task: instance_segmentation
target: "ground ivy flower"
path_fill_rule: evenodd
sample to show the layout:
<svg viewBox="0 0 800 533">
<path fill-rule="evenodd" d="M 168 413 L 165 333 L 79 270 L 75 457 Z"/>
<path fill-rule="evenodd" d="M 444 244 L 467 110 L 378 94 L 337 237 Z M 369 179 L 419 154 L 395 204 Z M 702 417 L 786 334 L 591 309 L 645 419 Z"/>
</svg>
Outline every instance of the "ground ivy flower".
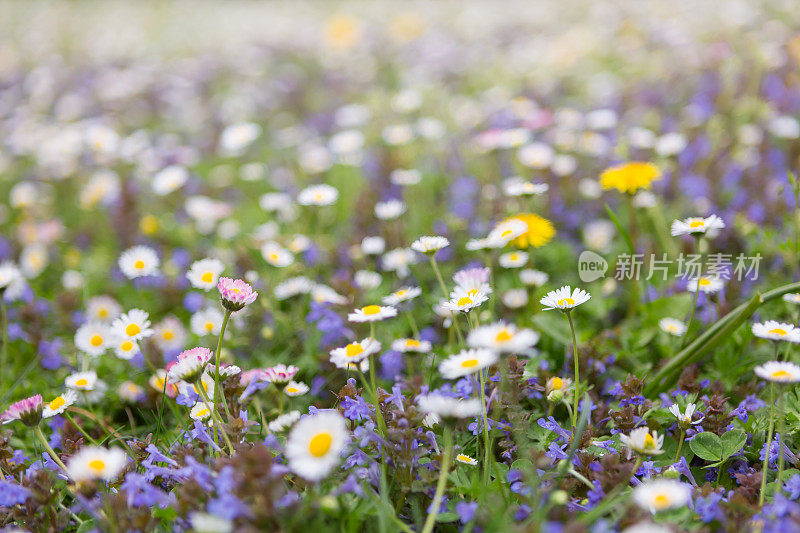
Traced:
<svg viewBox="0 0 800 533">
<path fill-rule="evenodd" d="M 145 311 L 138 309 L 133 309 L 123 314 L 112 322 L 112 330 L 121 336 L 126 337 L 131 340 L 137 341 L 152 336 L 154 332 L 150 327 L 149 315 Z"/>
<path fill-rule="evenodd" d="M 681 321 L 674 318 L 666 317 L 659 320 L 659 326 L 661 330 L 671 335 L 678 336 L 678 337 L 683 336 L 686 332 L 687 328 L 685 324 Z"/>
<path fill-rule="evenodd" d="M 320 410 L 314 414 L 304 417 L 294 424 L 287 438 L 285 453 L 290 469 L 295 473 L 309 481 L 319 481 L 328 475 L 341 459 L 340 455 L 350 440 L 350 435 L 344 417 L 336 411 L 330 410 Z"/>
<path fill-rule="evenodd" d="M 491 350 L 484 348 L 465 349 L 456 354 L 450 356 L 439 364 L 439 371 L 445 379 L 455 379 L 476 373 L 492 365 L 497 361 L 498 357 L 497 353 Z"/>
<path fill-rule="evenodd" d="M 662 447 L 664 440 L 664 435 L 659 436 L 655 430 L 651 433 L 648 427 L 640 427 L 631 431 L 629 435 L 620 434 L 620 440 L 629 450 L 637 453 L 643 455 L 658 455 L 663 453 Z"/>
<path fill-rule="evenodd" d="M 140 245 L 125 250 L 121 255 L 118 262 L 120 270 L 129 279 L 133 279 L 157 274 L 160 263 L 158 256 L 152 248 Z"/>
<path fill-rule="evenodd" d="M 223 306 L 230 312 L 235 312 L 254 302 L 258 296 L 257 292 L 253 290 L 249 284 L 239 279 L 233 279 L 225 277 L 221 277 L 217 286 Z"/>
<path fill-rule="evenodd" d="M 674 220 L 671 225 L 670 231 L 672 236 L 692 235 L 697 236 L 705 235 L 710 238 L 717 236 L 721 230 L 725 228 L 725 224 L 723 220 L 715 214 L 708 217 L 692 217 L 681 220 Z"/>
<path fill-rule="evenodd" d="M 0 418 L 3 424 L 7 424 L 13 421 L 18 420 L 22 421 L 26 426 L 33 427 L 38 425 L 42 418 L 43 410 L 43 402 L 41 394 L 38 394 L 33 396 L 20 400 L 12 404 L 5 410 Z"/>
<path fill-rule="evenodd" d="M 106 448 L 91 446 L 84 446 L 67 461 L 67 473 L 73 480 L 78 481 L 102 480 L 108 482 L 115 480 L 125 467 L 128 459 L 127 454 L 119 447 Z"/>
<path fill-rule="evenodd" d="M 650 163 L 640 162 L 634 161 L 611 167 L 602 172 L 600 179 L 600 183 L 603 189 L 616 189 L 622 193 L 632 194 L 641 189 L 648 189 L 652 183 L 660 178 L 661 174 L 658 167 Z"/>
<path fill-rule="evenodd" d="M 397 309 L 390 306 L 369 305 L 348 314 L 348 320 L 352 322 L 375 322 L 396 316 L 397 314 Z"/>
<path fill-rule="evenodd" d="M 487 348 L 498 352 L 511 353 L 521 353 L 526 351 L 533 347 L 539 340 L 539 334 L 529 329 L 521 329 L 512 324 L 508 324 L 504 322 L 497 322 L 499 323 L 476 327 L 467 335 L 467 342 L 468 346 L 476 348 Z"/>
<path fill-rule="evenodd" d="M 207 291 L 215 287 L 218 282 L 219 278 L 225 267 L 223 263 L 217 259 L 213 258 L 206 258 L 193 262 L 186 274 L 186 277 L 193 287 Z"/>
<path fill-rule="evenodd" d="M 658 512 L 686 506 L 691 498 L 691 486 L 676 480 L 666 479 L 657 479 L 655 480 L 649 480 L 634 488 L 632 499 L 638 506 L 654 514 Z"/>
</svg>

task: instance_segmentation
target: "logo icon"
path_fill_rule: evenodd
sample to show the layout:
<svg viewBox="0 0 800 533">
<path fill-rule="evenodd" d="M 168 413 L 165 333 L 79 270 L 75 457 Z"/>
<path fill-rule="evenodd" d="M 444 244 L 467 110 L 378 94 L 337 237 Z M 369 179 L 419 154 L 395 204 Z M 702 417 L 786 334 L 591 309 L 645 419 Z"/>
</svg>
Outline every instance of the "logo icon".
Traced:
<svg viewBox="0 0 800 533">
<path fill-rule="evenodd" d="M 578 270 L 578 275 L 582 282 L 588 283 L 604 277 L 608 267 L 607 261 L 601 255 L 589 250 L 585 250 L 579 255 Z"/>
</svg>

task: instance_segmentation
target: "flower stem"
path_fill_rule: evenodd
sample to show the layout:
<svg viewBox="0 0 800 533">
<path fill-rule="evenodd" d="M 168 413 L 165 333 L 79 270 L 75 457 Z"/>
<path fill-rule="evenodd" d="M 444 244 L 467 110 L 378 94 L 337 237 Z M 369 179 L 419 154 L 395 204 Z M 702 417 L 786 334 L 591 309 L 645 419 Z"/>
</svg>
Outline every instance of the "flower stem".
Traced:
<svg viewBox="0 0 800 533">
<path fill-rule="evenodd" d="M 567 311 L 566 314 L 570 327 L 572 335 L 573 345 L 574 373 L 574 378 L 575 380 L 573 398 L 572 421 L 573 431 L 577 426 L 578 407 L 579 387 L 579 365 L 578 348 L 574 326 L 570 311 Z"/>
<path fill-rule="evenodd" d="M 47 452 L 57 465 L 62 468 L 65 474 L 67 473 L 67 467 L 61 460 L 49 444 L 47 440 L 41 430 L 40 426 L 36 425 L 33 429 L 36 436 Z"/>
<path fill-rule="evenodd" d="M 63 414 L 71 424 L 75 426 L 84 437 L 91 442 L 91 444 L 96 446 L 98 444 L 97 441 L 90 436 L 83 427 L 80 426 L 66 410 Z"/>
<path fill-rule="evenodd" d="M 774 395 L 774 383 L 770 383 L 770 420 L 766 444 L 765 455 L 762 468 L 762 480 L 759 501 L 759 506 L 762 506 L 764 501 L 768 471 L 768 466 L 774 427 L 774 406 L 775 402 Z"/>
<path fill-rule="evenodd" d="M 437 518 L 443 495 L 445 490 L 453 447 L 451 433 L 449 427 L 445 426 L 443 435 L 445 448 L 442 455 L 442 459 L 439 476 L 435 493 L 431 506 L 431 510 L 427 517 L 423 528 L 422 533 L 428 533 L 432 532 Z"/>
<path fill-rule="evenodd" d="M 449 295 L 447 290 L 437 263 L 433 255 L 430 255 L 430 262 L 435 273 L 443 295 L 444 300 L 449 300 Z M 460 344 L 464 346 L 464 340 L 457 319 L 456 321 L 457 313 L 451 312 L 452 321 L 452 326 L 455 330 Z"/>
<path fill-rule="evenodd" d="M 783 472 L 785 459 L 784 454 L 785 423 L 784 398 L 783 389 L 779 388 L 778 407 L 778 425 L 780 438 L 780 442 L 778 460 L 778 469 L 777 480 L 780 485 L 781 482 L 781 477 Z"/>
<path fill-rule="evenodd" d="M 4 299 L 4 290 L 0 290 L 0 320 L 2 323 L 2 353 L 0 356 L 0 383 L 4 383 L 8 355 L 7 312 Z"/>
<path fill-rule="evenodd" d="M 377 391 L 374 366 L 373 361 L 373 356 L 369 355 L 369 363 L 370 385 L 375 407 L 377 421 L 380 429 L 383 434 L 384 438 L 388 438 L 388 431 L 380 406 L 379 399 L 377 395 Z"/>
<path fill-rule="evenodd" d="M 195 387 L 198 391 L 203 400 L 210 408 L 211 415 L 213 419 L 224 439 L 229 451 L 229 455 L 234 455 L 234 449 L 231 441 L 225 430 L 221 419 L 217 411 L 216 406 L 213 402 L 211 402 L 202 384 L 198 384 L 200 385 Z"/>
<path fill-rule="evenodd" d="M 223 339 L 231 313 L 230 309 L 226 309 L 221 327 L 215 354 L 215 371 L 214 404 L 215 406 L 219 400 L 220 380 L 220 364 L 221 350 Z M 229 418 L 231 416 L 226 402 L 223 395 L 223 405 Z"/>
<path fill-rule="evenodd" d="M 483 467 L 485 484 L 489 482 L 490 463 L 490 447 L 488 427 L 488 418 L 485 394 L 485 381 L 484 370 L 479 371 L 480 383 L 479 397 L 480 397 L 483 420 L 484 448 L 484 463 Z"/>
<path fill-rule="evenodd" d="M 682 447 L 684 443 L 685 438 L 685 434 L 686 434 L 684 429 L 681 429 L 680 437 L 676 455 L 675 460 L 675 462 L 678 462 L 680 458 L 681 454 Z"/>
</svg>

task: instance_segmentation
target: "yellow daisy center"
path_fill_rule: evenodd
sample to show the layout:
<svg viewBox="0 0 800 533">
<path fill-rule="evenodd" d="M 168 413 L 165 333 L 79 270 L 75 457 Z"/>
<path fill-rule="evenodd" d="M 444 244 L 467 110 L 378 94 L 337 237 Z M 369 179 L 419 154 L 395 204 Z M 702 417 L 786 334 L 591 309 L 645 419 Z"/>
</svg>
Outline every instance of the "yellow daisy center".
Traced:
<svg viewBox="0 0 800 533">
<path fill-rule="evenodd" d="M 473 358 L 474 359 L 469 359 L 462 361 L 461 366 L 465 368 L 471 368 L 477 366 L 479 362 L 478 360 Z"/>
<path fill-rule="evenodd" d="M 669 496 L 663 493 L 660 493 L 654 496 L 653 502 L 653 506 L 657 509 L 663 509 L 669 506 L 670 502 Z"/>
<path fill-rule="evenodd" d="M 98 317 L 102 318 L 106 318 L 108 315 L 108 310 L 105 308 L 99 308 L 97 312 Z"/>
<path fill-rule="evenodd" d="M 166 340 L 172 340 L 174 337 L 175 336 L 173 331 L 169 330 L 165 330 L 162 334 L 163 339 Z"/>
<path fill-rule="evenodd" d="M 299 392 L 299 389 L 295 387 L 287 387 L 286 390 L 289 393 L 295 393 Z"/>
<path fill-rule="evenodd" d="M 700 220 L 696 220 L 691 222 L 690 221 L 689 227 L 691 228 L 695 228 L 702 227 L 704 224 L 704 222 Z"/>
<path fill-rule="evenodd" d="M 407 339 L 406 342 L 406 346 L 409 347 L 419 347 L 420 345 L 420 341 L 413 339 Z"/>
<path fill-rule="evenodd" d="M 466 297 L 459 298 L 457 302 L 458 307 L 459 306 L 463 306 L 468 305 L 473 303 L 472 299 L 468 297 L 464 296 Z"/>
<path fill-rule="evenodd" d="M 331 433 L 323 432 L 314 436 L 309 442 L 308 448 L 311 455 L 318 458 L 325 456 L 331 448 L 332 440 Z"/>
<path fill-rule="evenodd" d="M 514 253 L 513 253 L 509 255 L 509 259 L 512 261 L 517 261 L 518 259 L 518 254 Z"/>
<path fill-rule="evenodd" d="M 495 340 L 497 342 L 505 342 L 509 341 L 512 337 L 511 333 L 507 330 L 503 329 L 496 335 Z"/>
<path fill-rule="evenodd" d="M 59 396 L 49 403 L 49 406 L 51 410 L 56 410 L 64 405 L 65 405 L 66 401 L 63 397 Z"/>
<path fill-rule="evenodd" d="M 131 351 L 133 348 L 133 343 L 129 341 L 126 341 L 121 344 L 120 348 L 124 351 Z"/>
<path fill-rule="evenodd" d="M 783 336 L 787 334 L 787 333 L 784 329 L 780 328 L 775 328 L 768 331 L 769 334 L 775 334 L 781 336 Z"/>
<path fill-rule="evenodd" d="M 699 281 L 699 285 L 702 286 L 707 286 L 711 284 L 711 282 L 710 280 L 705 278 L 701 278 Z"/>
<path fill-rule="evenodd" d="M 145 265 L 144 261 L 141 260 L 137 260 L 134 264 L 134 268 L 138 269 L 142 269 L 146 266 Z"/>
<path fill-rule="evenodd" d="M 213 274 L 210 272 L 206 272 L 201 276 L 201 280 L 205 283 L 211 283 L 213 279 Z"/>
<path fill-rule="evenodd" d="M 654 440 L 650 433 L 647 433 L 644 439 L 644 448 L 646 449 L 651 448 L 655 448 L 656 445 Z"/>
<path fill-rule="evenodd" d="M 395 296 L 400 297 L 404 296 L 407 292 L 407 290 L 400 290 L 396 292 L 395 291 Z"/>
<path fill-rule="evenodd" d="M 207 409 L 200 409 L 196 414 L 197 417 L 200 418 L 204 418 L 210 414 L 210 411 Z"/>
<path fill-rule="evenodd" d="M 557 301 L 558 306 L 574 306 L 575 302 L 574 299 L 567 297 L 568 298 L 563 298 Z"/>
<path fill-rule="evenodd" d="M 105 462 L 100 459 L 94 459 L 87 464 L 89 468 L 96 473 L 100 473 L 104 471 L 106 467 Z"/>
<path fill-rule="evenodd" d="M 90 339 L 90 344 L 95 347 L 99 346 L 103 343 L 103 339 L 101 335 L 95 334 Z"/>
<path fill-rule="evenodd" d="M 205 325 L 205 329 L 209 332 L 213 330 L 214 326 L 215 325 L 211 322 L 207 322 Z"/>
<path fill-rule="evenodd" d="M 374 315 L 380 313 L 381 309 L 380 306 L 376 305 L 370 305 L 363 308 L 362 312 L 367 315 Z"/>
<path fill-rule="evenodd" d="M 132 324 L 127 325 L 125 329 L 126 334 L 129 336 L 134 336 L 140 333 L 141 329 L 139 325 L 134 323 L 130 323 Z"/>
<path fill-rule="evenodd" d="M 346 346 L 346 353 L 347 357 L 352 357 L 356 356 L 360 354 L 364 351 L 362 347 L 359 343 L 352 343 Z"/>
<path fill-rule="evenodd" d="M 76 379 L 75 385 L 79 387 L 84 387 L 88 385 L 88 380 L 85 378 L 81 378 L 77 380 Z"/>
<path fill-rule="evenodd" d="M 787 371 L 783 370 L 777 370 L 779 371 L 775 371 L 770 375 L 774 378 L 779 379 L 783 379 L 790 378 L 790 374 Z"/>
<path fill-rule="evenodd" d="M 563 386 L 563 381 L 560 377 L 556 377 L 552 379 L 551 385 L 554 390 L 560 390 Z"/>
</svg>

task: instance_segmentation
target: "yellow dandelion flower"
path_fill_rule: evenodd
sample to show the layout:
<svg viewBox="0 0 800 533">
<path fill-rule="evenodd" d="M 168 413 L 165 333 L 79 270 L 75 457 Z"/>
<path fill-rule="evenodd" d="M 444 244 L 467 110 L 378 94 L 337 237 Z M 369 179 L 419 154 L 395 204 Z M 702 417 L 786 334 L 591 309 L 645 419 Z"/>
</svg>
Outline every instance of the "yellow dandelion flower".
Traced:
<svg viewBox="0 0 800 533">
<path fill-rule="evenodd" d="M 505 220 L 517 219 L 526 223 L 528 227 L 526 232 L 511 241 L 517 248 L 522 248 L 531 247 L 538 248 L 549 242 L 555 235 L 556 231 L 552 223 L 548 220 L 538 215 L 531 213 L 521 213 Z"/>
<path fill-rule="evenodd" d="M 650 163 L 636 162 L 629 162 L 606 169 L 600 176 L 601 187 L 606 190 L 614 188 L 622 192 L 626 192 L 632 194 L 641 189 L 648 189 L 653 181 L 657 180 L 661 177 L 660 170 L 656 166 Z"/>
</svg>

